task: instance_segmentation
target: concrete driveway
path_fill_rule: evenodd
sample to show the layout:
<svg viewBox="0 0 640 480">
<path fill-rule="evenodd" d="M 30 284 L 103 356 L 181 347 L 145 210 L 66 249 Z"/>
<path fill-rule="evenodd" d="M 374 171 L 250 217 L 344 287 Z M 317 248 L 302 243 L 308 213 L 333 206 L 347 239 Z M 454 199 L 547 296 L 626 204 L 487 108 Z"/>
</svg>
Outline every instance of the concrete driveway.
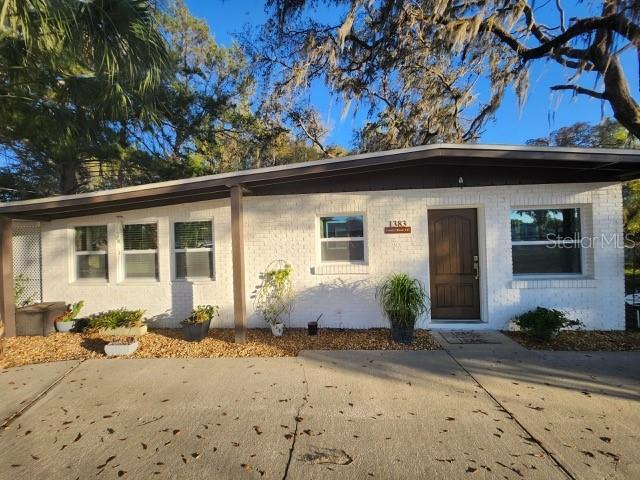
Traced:
<svg viewBox="0 0 640 480">
<path fill-rule="evenodd" d="M 129 478 L 399 478 L 640 478 L 637 450 L 640 446 L 640 353 L 576 354 L 530 352 L 509 343 L 495 345 L 446 345 L 449 351 L 419 352 L 312 351 L 295 358 L 104 360 L 42 365 L 0 371 L 0 414 L 11 419 L 0 433 L 0 478 L 20 479 Z"/>
</svg>

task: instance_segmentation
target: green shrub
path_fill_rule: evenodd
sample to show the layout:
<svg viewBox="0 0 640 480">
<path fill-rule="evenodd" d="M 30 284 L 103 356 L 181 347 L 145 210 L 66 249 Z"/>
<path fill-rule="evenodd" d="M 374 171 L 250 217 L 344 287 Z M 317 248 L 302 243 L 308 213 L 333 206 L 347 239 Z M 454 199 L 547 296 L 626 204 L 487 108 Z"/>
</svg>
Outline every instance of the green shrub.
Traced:
<svg viewBox="0 0 640 480">
<path fill-rule="evenodd" d="M 72 321 L 76 319 L 80 311 L 84 305 L 84 301 L 80 301 L 68 306 L 66 311 L 55 320 L 61 322 L 68 321 Z"/>
<path fill-rule="evenodd" d="M 94 329 L 114 329 L 120 327 L 128 327 L 126 328 L 141 326 L 144 324 L 144 310 L 128 310 L 124 308 L 111 310 L 93 315 L 89 318 L 89 326 Z"/>
<path fill-rule="evenodd" d="M 538 307 L 534 310 L 531 310 L 515 318 L 514 323 L 525 333 L 540 340 L 549 340 L 555 337 L 561 329 L 579 327 L 583 326 L 582 321 L 569 319 L 564 312 L 554 309 L 549 309 L 542 307 Z"/>
<path fill-rule="evenodd" d="M 405 274 L 393 274 L 386 278 L 377 288 L 375 296 L 385 314 L 392 324 L 404 326 L 413 326 L 421 315 L 429 312 L 429 299 L 423 285 L 418 279 L 412 278 Z"/>
<path fill-rule="evenodd" d="M 183 324 L 192 324 L 203 323 L 209 320 L 218 315 L 219 307 L 210 305 L 199 305 L 191 312 L 190 316 L 181 322 Z"/>
</svg>

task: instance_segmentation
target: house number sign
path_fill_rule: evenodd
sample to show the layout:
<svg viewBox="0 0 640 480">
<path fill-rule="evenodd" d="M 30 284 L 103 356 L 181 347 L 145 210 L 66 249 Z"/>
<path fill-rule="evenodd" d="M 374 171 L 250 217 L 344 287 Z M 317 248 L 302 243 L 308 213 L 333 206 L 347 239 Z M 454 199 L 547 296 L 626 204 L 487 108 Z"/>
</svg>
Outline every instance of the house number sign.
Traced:
<svg viewBox="0 0 640 480">
<path fill-rule="evenodd" d="M 389 221 L 389 225 L 384 228 L 384 234 L 396 234 L 411 233 L 411 227 L 407 224 L 406 220 L 393 220 Z"/>
</svg>

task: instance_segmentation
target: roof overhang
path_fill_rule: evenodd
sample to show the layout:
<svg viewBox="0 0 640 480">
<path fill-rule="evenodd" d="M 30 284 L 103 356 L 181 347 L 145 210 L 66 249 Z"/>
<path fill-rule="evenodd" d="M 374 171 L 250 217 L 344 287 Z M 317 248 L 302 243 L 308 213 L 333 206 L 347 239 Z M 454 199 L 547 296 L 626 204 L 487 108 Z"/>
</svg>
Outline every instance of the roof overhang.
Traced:
<svg viewBox="0 0 640 480">
<path fill-rule="evenodd" d="M 469 175 L 470 182 L 465 181 L 465 186 L 582 182 L 620 182 L 640 177 L 640 151 L 632 150 L 590 149 L 491 145 L 455 145 L 445 144 L 424 146 L 329 159 L 142 185 L 111 190 L 12 202 L 0 203 L 0 215 L 13 218 L 45 221 L 59 218 L 74 217 L 223 198 L 228 198 L 231 186 L 242 185 L 248 195 L 274 195 L 292 193 L 309 193 L 327 191 L 354 191 L 382 189 L 457 187 L 458 176 Z M 425 177 L 419 182 L 414 180 L 416 176 Z"/>
</svg>

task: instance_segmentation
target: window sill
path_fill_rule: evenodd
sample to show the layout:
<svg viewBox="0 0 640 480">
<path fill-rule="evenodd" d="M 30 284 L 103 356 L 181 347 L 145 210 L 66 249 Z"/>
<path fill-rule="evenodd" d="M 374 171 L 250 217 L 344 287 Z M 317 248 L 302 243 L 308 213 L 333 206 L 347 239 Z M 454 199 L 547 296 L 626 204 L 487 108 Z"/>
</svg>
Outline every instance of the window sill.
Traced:
<svg viewBox="0 0 640 480">
<path fill-rule="evenodd" d="M 326 264 L 322 264 L 311 267 L 311 273 L 314 275 L 324 275 L 347 274 L 369 274 L 369 265 L 365 263 L 328 263 Z"/>
<path fill-rule="evenodd" d="M 107 280 L 75 280 L 70 282 L 71 287 L 72 286 L 107 286 L 111 283 Z"/>
<path fill-rule="evenodd" d="M 181 284 L 210 284 L 215 282 L 215 278 L 188 278 L 184 279 L 182 278 L 180 279 L 175 279 L 170 283 Z"/>
<path fill-rule="evenodd" d="M 545 278 L 514 278 L 510 283 L 510 288 L 515 289 L 565 288 L 596 288 L 596 282 L 594 278 L 590 277 L 547 277 Z"/>
<path fill-rule="evenodd" d="M 131 279 L 118 282 L 117 286 L 149 286 L 158 285 L 162 282 L 159 280 L 150 278 L 146 279 L 135 280 Z"/>
</svg>

